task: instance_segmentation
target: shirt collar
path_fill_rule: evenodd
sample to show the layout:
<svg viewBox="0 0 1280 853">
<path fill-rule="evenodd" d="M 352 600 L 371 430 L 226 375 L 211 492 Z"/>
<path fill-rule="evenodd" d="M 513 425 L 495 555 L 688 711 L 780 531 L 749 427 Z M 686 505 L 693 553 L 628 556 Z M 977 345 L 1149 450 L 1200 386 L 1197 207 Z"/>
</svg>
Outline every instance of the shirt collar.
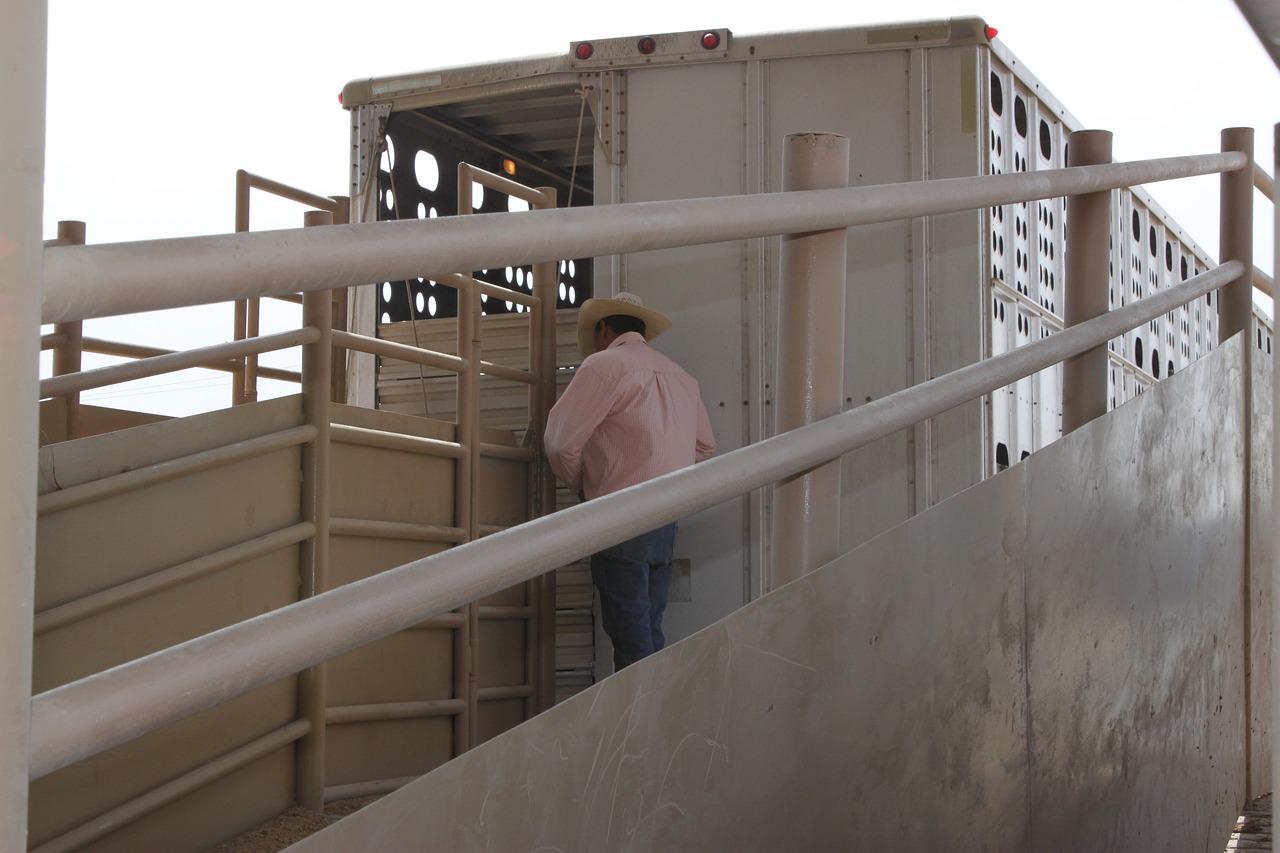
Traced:
<svg viewBox="0 0 1280 853">
<path fill-rule="evenodd" d="M 637 332 L 626 332 L 616 338 L 606 349 L 612 349 L 622 344 L 639 342 L 640 343 L 645 343 L 644 336 Z"/>
</svg>

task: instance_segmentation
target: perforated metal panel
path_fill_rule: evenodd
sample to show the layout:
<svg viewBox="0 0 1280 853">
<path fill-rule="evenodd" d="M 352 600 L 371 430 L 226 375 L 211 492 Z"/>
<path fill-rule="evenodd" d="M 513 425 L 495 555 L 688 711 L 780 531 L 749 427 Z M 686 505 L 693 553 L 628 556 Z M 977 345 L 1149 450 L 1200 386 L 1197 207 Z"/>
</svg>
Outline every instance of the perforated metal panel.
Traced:
<svg viewBox="0 0 1280 853">
<path fill-rule="evenodd" d="M 991 277 L 987 319 L 991 356 L 1062 330 L 1066 292 L 1064 255 L 1068 229 L 1065 199 L 1054 199 L 995 207 L 984 212 L 989 239 L 983 242 Z M 1211 267 L 1212 260 L 1141 189 L 1112 191 L 1112 222 L 1109 249 L 1109 306 L 1114 309 L 1152 295 Z M 989 56 L 985 114 L 984 172 L 994 175 L 1065 167 L 1071 120 L 1050 102 L 1051 97 L 1020 65 L 1006 63 L 993 51 Z M 1108 406 L 1113 409 L 1207 353 L 1217 343 L 1217 307 L 1211 295 L 1142 325 L 1109 343 Z M 1060 366 L 990 395 L 988 438 L 989 472 L 997 472 L 1061 436 L 1061 370 Z M 1267 347 L 1264 331 L 1254 345 Z"/>
</svg>

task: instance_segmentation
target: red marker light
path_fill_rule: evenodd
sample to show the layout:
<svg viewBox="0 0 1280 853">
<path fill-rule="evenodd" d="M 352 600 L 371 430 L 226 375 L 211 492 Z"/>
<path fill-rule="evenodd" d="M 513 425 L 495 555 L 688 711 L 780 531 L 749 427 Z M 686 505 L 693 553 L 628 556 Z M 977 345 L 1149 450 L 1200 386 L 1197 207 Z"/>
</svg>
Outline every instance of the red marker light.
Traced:
<svg viewBox="0 0 1280 853">
<path fill-rule="evenodd" d="M 344 105 L 344 99 L 343 94 L 341 91 L 338 96 L 338 100 L 340 105 Z"/>
<path fill-rule="evenodd" d="M 713 50 L 719 47 L 721 42 L 719 33 L 709 31 L 702 34 L 700 41 L 702 48 L 709 50 Z"/>
<path fill-rule="evenodd" d="M 645 55 L 652 54 L 656 49 L 656 42 L 654 38 L 650 37 L 642 37 L 637 44 L 637 48 L 640 53 Z"/>
<path fill-rule="evenodd" d="M 987 25 L 984 31 L 986 38 L 990 41 L 994 40 L 998 34 L 998 30 L 994 27 Z"/>
<path fill-rule="evenodd" d="M 577 45 L 574 52 L 577 59 L 584 61 L 590 59 L 594 53 L 594 49 L 592 44 L 588 42 L 582 42 Z"/>
</svg>

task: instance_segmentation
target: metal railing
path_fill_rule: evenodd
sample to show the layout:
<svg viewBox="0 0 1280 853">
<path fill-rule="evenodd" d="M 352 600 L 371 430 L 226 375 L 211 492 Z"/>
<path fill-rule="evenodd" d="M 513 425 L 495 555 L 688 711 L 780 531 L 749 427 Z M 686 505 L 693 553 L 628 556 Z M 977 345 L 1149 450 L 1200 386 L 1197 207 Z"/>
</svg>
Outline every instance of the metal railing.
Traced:
<svg viewBox="0 0 1280 853">
<path fill-rule="evenodd" d="M 35 778 L 327 659 L 533 578 L 624 539 L 798 473 L 1062 361 L 1105 347 L 1107 341 L 1217 288 L 1250 289 L 1251 267 L 1229 258 L 1218 267 L 1145 299 L 1070 327 L 1059 334 L 703 463 L 370 577 L 120 666 L 40 694 L 33 699 L 31 777 Z M 412 275 L 440 279 L 457 270 L 836 228 L 1063 195 L 1096 193 L 1133 184 L 1253 168 L 1249 153 L 1226 150 L 1219 154 L 888 186 L 510 214 L 327 228 L 322 240 L 305 231 L 211 237 L 120 246 L 49 249 L 46 265 L 46 319 L 86 316 L 222 299 L 316 290 Z M 88 298 L 70 280 L 89 263 L 100 272 Z M 160 269 L 182 285 L 159 297 L 145 282 Z M 199 269 L 211 251 L 228 261 L 217 275 Z M 1240 330 L 1224 320 L 1223 338 Z"/>
<path fill-rule="evenodd" d="M 482 442 L 479 421 L 479 376 L 487 375 L 521 383 L 529 388 L 530 430 L 539 432 L 555 392 L 555 264 L 536 269 L 532 295 L 456 273 L 440 277 L 439 283 L 459 291 L 458 354 L 449 354 L 334 329 L 335 291 L 312 291 L 302 294 L 303 328 L 257 337 L 251 310 L 235 341 L 179 352 L 82 338 L 82 321 L 64 324 L 41 340 L 42 349 L 79 344 L 78 352 L 99 350 L 137 360 L 94 370 L 66 370 L 40 383 L 40 397 L 75 397 L 84 390 L 193 367 L 224 369 L 245 382 L 246 357 L 302 346 L 303 424 L 53 491 L 39 497 L 36 510 L 43 516 L 288 447 L 302 447 L 302 521 L 36 613 L 33 628 L 37 636 L 285 547 L 300 546 L 301 600 L 328 590 L 328 546 L 331 534 L 459 544 L 505 529 L 480 523 L 474 488 L 481 456 L 532 465 L 530 482 L 554 485 L 549 475 L 539 473 L 546 463 L 529 447 Z M 455 755 L 477 741 L 478 704 L 487 701 L 523 699 L 527 717 L 549 706 L 554 689 L 553 657 L 554 622 L 545 608 L 555 597 L 551 581 L 533 580 L 526 585 L 527 607 L 469 605 L 459 613 L 419 622 L 413 628 L 441 628 L 455 632 L 454 698 L 429 702 L 327 707 L 325 665 L 310 666 L 298 679 L 298 720 L 287 728 L 288 742 L 298 741 L 297 799 L 316 809 L 336 794 L 323 784 L 326 726 L 364 721 L 448 716 L 453 719 Z M 349 350 L 428 366 L 457 376 L 459 424 L 454 442 L 330 423 L 328 405 L 338 373 L 329 361 Z M 328 506 L 329 448 L 333 442 L 386 448 L 453 460 L 457 501 L 453 527 L 332 517 Z M 62 850 L 90 842 L 235 769 L 283 743 L 274 732 L 156 788 L 47 842 L 40 850 Z M 483 360 L 480 331 L 481 294 L 527 308 L 529 326 L 529 370 Z M 481 620 L 515 620 L 525 623 L 525 684 L 481 688 L 477 669 Z M 538 207 L 555 206 L 554 192 L 533 190 L 466 165 L 466 188 L 474 180 L 526 198 Z M 58 245 L 83 244 L 83 223 L 62 223 Z M 306 226 L 333 224 L 329 209 L 307 212 Z M 530 512 L 544 512 L 548 506 L 545 495 L 536 495 Z M 247 393 L 233 400 L 233 405 L 251 401 Z M 298 201 L 323 201 L 306 193 Z M 265 181 L 267 190 L 283 186 Z M 382 789 L 398 780 L 383 780 Z"/>
</svg>

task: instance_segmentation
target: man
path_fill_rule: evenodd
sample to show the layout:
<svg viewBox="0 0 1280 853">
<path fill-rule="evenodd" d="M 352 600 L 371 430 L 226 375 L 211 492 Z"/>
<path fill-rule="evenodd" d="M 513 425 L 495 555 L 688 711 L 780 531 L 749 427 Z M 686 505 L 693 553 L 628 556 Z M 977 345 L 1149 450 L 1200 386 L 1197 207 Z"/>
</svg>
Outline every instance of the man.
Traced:
<svg viewBox="0 0 1280 853">
<path fill-rule="evenodd" d="M 643 305 L 639 297 L 624 292 L 612 299 L 587 299 L 581 307 L 578 319 L 578 343 L 585 358 L 563 395 L 550 412 L 543 446 L 553 471 L 561 481 L 587 501 L 709 458 L 716 448 L 707 412 L 699 396 L 698 382 L 676 364 L 646 344 L 671 326 L 669 318 Z M 676 524 L 672 523 L 597 553 L 591 558 L 592 580 L 599 591 L 604 628 L 613 643 L 616 671 L 664 647 L 662 619 L 666 604 Z"/>
</svg>

